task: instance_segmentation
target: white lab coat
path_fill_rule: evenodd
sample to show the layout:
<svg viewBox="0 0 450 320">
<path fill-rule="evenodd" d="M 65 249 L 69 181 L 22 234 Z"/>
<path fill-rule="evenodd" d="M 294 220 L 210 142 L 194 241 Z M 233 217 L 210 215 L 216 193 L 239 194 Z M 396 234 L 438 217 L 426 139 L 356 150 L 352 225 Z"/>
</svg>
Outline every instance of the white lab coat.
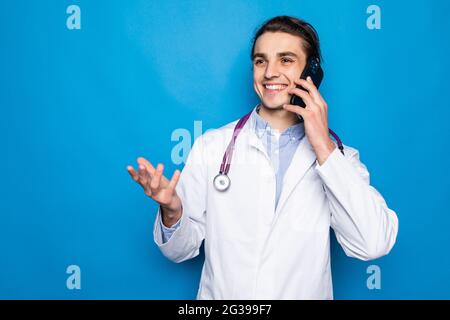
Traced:
<svg viewBox="0 0 450 320">
<path fill-rule="evenodd" d="M 283 187 L 276 211 L 275 198 L 276 188 L 275 171 L 260 139 L 255 135 L 255 121 L 251 116 L 237 138 L 229 175 L 231 182 L 230 188 L 224 192 L 217 191 L 213 185 L 213 179 L 218 173 L 224 152 L 229 142 L 237 120 L 221 128 L 206 132 L 195 141 L 180 177 L 176 190 L 182 201 L 183 213 L 180 226 L 173 234 L 167 243 L 163 243 L 160 222 L 161 217 L 159 208 L 154 226 L 154 240 L 166 257 L 175 262 L 182 262 L 198 255 L 201 244 L 205 241 L 205 260 L 202 271 L 197 299 L 333 299 L 330 260 L 330 227 L 334 229 L 338 241 L 348 256 L 364 260 L 374 259 L 388 254 L 395 243 L 398 229 L 398 219 L 377 190 L 369 184 L 369 172 L 360 161 L 358 151 L 345 145 L 345 156 L 336 148 L 321 166 L 317 162 L 315 153 L 306 136 L 301 141 L 284 176 Z"/>
</svg>

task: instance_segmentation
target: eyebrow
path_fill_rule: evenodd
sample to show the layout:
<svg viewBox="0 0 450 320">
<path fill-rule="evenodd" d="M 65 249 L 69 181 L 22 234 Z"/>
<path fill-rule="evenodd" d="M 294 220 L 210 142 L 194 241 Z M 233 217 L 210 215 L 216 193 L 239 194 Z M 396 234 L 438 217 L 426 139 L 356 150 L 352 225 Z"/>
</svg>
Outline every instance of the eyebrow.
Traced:
<svg viewBox="0 0 450 320">
<path fill-rule="evenodd" d="M 278 58 L 279 57 L 288 56 L 294 56 L 292 57 L 298 58 L 298 57 L 295 53 L 288 51 L 284 51 L 286 52 L 281 52 L 277 53 Z M 267 57 L 267 55 L 263 53 L 256 53 L 253 55 L 253 59 L 260 57 L 266 59 Z"/>
</svg>

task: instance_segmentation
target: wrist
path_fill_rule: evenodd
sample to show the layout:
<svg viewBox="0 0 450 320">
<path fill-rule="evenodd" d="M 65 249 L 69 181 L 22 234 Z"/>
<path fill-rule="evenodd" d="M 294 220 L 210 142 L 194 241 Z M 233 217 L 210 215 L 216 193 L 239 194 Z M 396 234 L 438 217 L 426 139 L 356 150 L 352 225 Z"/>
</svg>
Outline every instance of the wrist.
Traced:
<svg viewBox="0 0 450 320">
<path fill-rule="evenodd" d="M 321 165 L 325 162 L 329 155 L 333 152 L 336 147 L 333 141 L 329 138 L 328 138 L 326 142 L 325 142 L 320 146 L 315 148 L 316 156 L 317 156 L 317 160 L 319 163 L 319 165 Z"/>
<path fill-rule="evenodd" d="M 178 218 L 169 218 L 164 215 L 162 217 L 162 223 L 166 228 L 170 228 L 174 225 L 179 221 L 180 217 Z"/>
<path fill-rule="evenodd" d="M 177 201 L 177 204 L 170 206 L 166 207 L 161 205 L 161 211 L 162 221 L 165 226 L 169 227 L 176 223 L 181 217 L 182 213 L 182 208 L 181 201 Z"/>
</svg>

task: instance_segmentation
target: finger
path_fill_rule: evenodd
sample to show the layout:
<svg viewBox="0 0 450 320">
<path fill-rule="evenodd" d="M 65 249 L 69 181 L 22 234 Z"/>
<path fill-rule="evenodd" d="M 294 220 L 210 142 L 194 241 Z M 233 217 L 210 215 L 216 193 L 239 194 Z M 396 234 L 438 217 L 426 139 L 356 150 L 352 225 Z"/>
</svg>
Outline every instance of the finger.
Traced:
<svg viewBox="0 0 450 320">
<path fill-rule="evenodd" d="M 288 104 L 284 104 L 283 107 L 285 109 L 292 112 L 296 113 L 300 115 L 305 119 L 307 116 L 308 118 L 309 110 L 306 109 L 298 106 L 296 105 Z"/>
<path fill-rule="evenodd" d="M 304 90 L 297 88 L 293 88 L 289 90 L 288 89 L 288 93 L 293 94 L 297 96 L 301 97 L 307 106 L 310 105 L 314 104 L 314 102 L 312 98 L 308 92 Z"/>
<path fill-rule="evenodd" d="M 328 110 L 328 106 L 325 100 L 321 94 L 317 87 L 316 86 L 316 90 L 318 94 L 317 98 L 319 99 L 321 103 L 317 103 L 320 105 L 324 107 L 326 111 Z M 306 80 L 313 84 L 314 84 L 314 83 L 311 77 L 309 75 Z"/>
<path fill-rule="evenodd" d="M 181 170 L 175 170 L 174 174 L 173 175 L 171 180 L 170 181 L 168 188 L 174 190 L 179 180 L 181 172 L 179 171 Z"/>
<path fill-rule="evenodd" d="M 156 169 L 155 174 L 152 178 L 150 184 L 151 191 L 154 192 L 159 188 L 162 174 L 164 167 L 162 164 L 158 164 Z"/>
<path fill-rule="evenodd" d="M 308 81 L 304 79 L 298 78 L 297 78 L 293 81 L 298 85 L 300 85 L 306 90 L 310 93 L 312 94 L 312 93 L 315 89 L 317 92 L 317 89 L 313 82 L 312 81 Z M 309 76 L 308 79 L 310 78 Z"/>
<path fill-rule="evenodd" d="M 127 166 L 127 170 L 130 175 L 134 181 L 138 182 L 139 179 L 138 174 L 135 169 L 131 166 Z"/>
<path fill-rule="evenodd" d="M 139 183 L 145 188 L 144 189 L 146 188 L 149 182 L 149 178 L 150 178 L 148 173 L 144 165 L 139 165 L 138 175 L 139 179 Z"/>
<path fill-rule="evenodd" d="M 155 174 L 156 168 L 153 167 L 153 166 L 149 161 L 142 157 L 139 157 L 137 160 L 137 161 L 145 166 L 151 177 Z M 167 183 L 170 181 L 164 176 L 162 176 L 162 182 Z"/>
<path fill-rule="evenodd" d="M 146 169 L 150 175 L 151 176 L 153 176 L 155 171 L 155 169 L 151 163 L 149 161 L 142 157 L 138 157 L 137 160 L 137 161 L 139 165 L 143 165 Z"/>
<path fill-rule="evenodd" d="M 317 88 L 314 84 L 311 78 L 312 77 L 308 77 L 309 81 L 307 81 L 303 79 L 295 79 L 294 82 L 299 85 L 300 85 L 306 89 L 309 93 L 313 99 L 317 104 L 322 104 L 325 102 L 324 101 L 319 92 Z"/>
</svg>

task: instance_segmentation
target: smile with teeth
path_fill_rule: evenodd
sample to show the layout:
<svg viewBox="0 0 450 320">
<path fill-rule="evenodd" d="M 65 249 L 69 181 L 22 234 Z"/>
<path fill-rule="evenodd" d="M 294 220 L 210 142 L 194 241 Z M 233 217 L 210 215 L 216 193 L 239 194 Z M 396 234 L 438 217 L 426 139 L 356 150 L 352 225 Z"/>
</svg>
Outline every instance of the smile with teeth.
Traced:
<svg viewBox="0 0 450 320">
<path fill-rule="evenodd" d="M 266 90 L 267 88 L 268 93 L 277 93 L 287 88 L 287 85 L 283 84 L 265 84 L 264 86 Z"/>
</svg>

